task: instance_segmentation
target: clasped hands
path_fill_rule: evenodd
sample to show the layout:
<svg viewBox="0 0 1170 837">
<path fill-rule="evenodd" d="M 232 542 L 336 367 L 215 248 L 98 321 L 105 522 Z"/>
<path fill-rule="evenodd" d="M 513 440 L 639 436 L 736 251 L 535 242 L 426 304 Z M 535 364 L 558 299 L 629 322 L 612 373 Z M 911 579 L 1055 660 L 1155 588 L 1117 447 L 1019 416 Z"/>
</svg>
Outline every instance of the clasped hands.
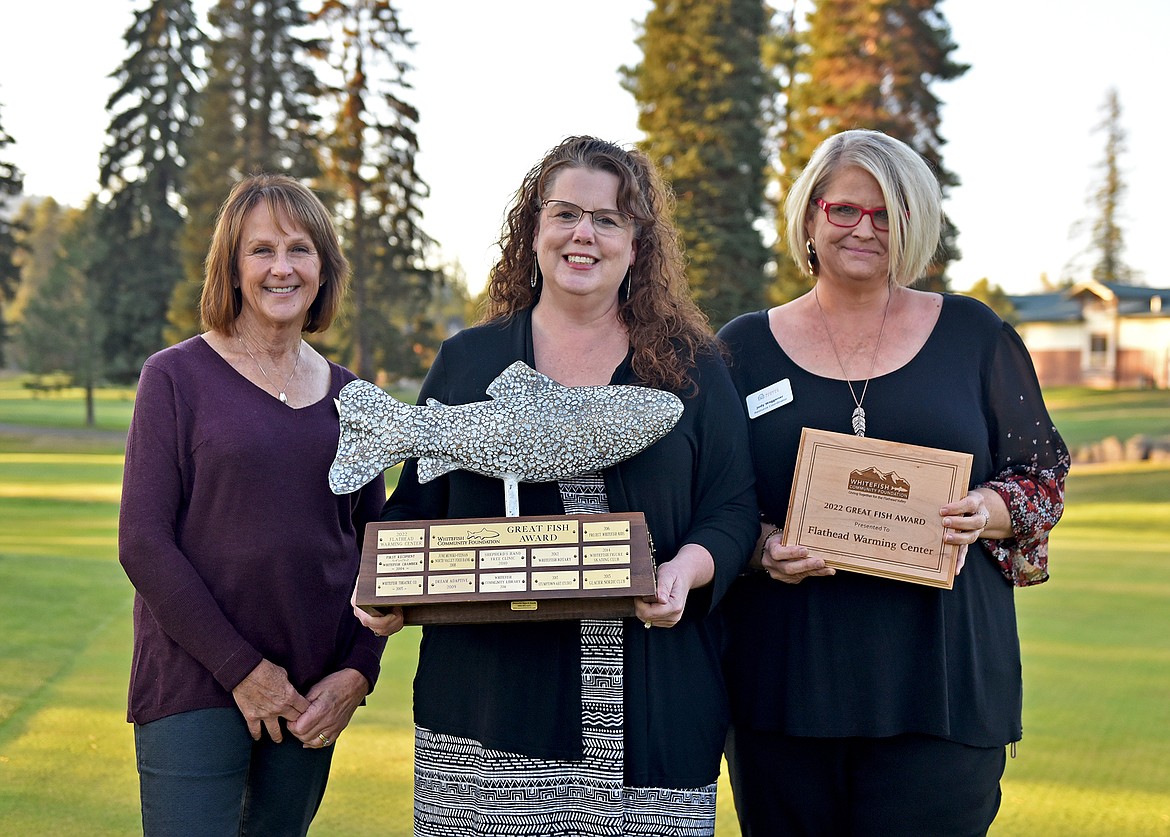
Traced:
<svg viewBox="0 0 1170 837">
<path fill-rule="evenodd" d="M 368 683 L 361 673 L 353 669 L 344 669 L 326 676 L 302 695 L 292 686 L 285 669 L 265 659 L 232 691 L 233 697 L 245 719 L 252 739 L 259 740 L 264 729 L 275 743 L 283 741 L 282 718 L 289 732 L 302 742 L 305 748 L 319 748 L 331 745 L 346 727 L 353 713 L 368 692 Z"/>
</svg>

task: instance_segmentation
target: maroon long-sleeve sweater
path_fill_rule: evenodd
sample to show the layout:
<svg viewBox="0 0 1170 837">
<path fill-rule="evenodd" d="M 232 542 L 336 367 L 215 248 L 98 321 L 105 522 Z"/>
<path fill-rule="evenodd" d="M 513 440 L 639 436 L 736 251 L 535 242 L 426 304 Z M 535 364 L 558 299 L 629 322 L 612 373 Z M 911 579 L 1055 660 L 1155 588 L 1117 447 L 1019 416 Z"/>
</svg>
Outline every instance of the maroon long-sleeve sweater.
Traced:
<svg viewBox="0 0 1170 837">
<path fill-rule="evenodd" d="M 292 409 L 243 378 L 199 336 L 153 355 L 143 367 L 128 437 L 119 526 L 119 559 L 135 588 L 133 661 L 130 679 L 128 719 L 139 724 L 188 710 L 235 705 L 230 692 L 264 658 L 286 668 L 293 686 L 302 692 L 330 673 L 349 667 L 361 672 L 374 688 L 384 641 L 359 625 L 349 606 L 365 523 L 378 517 L 386 493 L 381 477 L 353 495 L 334 496 L 327 485 L 327 470 L 335 454 L 339 430 L 334 398 L 354 374 L 332 363 L 329 396 L 306 408 Z"/>
</svg>

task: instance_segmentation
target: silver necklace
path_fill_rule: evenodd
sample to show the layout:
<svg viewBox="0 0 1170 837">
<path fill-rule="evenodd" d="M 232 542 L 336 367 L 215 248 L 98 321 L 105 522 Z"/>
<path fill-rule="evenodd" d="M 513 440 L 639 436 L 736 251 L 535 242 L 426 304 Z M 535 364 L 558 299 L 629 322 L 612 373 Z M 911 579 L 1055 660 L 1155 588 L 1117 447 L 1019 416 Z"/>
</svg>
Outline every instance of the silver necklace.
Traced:
<svg viewBox="0 0 1170 837">
<path fill-rule="evenodd" d="M 281 402 L 287 404 L 288 400 L 286 390 L 299 365 L 299 360 L 301 352 L 301 341 L 298 342 L 294 365 L 283 386 L 278 388 L 276 386 L 245 342 L 241 335 L 237 334 L 237 338 L 264 378 L 271 387 L 278 389 L 278 397 Z"/>
<path fill-rule="evenodd" d="M 816 286 L 813 287 L 814 299 L 832 349 L 840 367 L 855 405 L 851 421 L 854 433 L 860 437 L 864 437 L 866 430 L 866 414 L 862 404 L 866 395 L 869 383 L 876 365 L 876 361 L 880 348 L 892 295 L 892 289 L 888 295 L 883 315 L 882 323 L 868 374 L 865 380 L 860 398 L 856 394 L 852 383 L 846 371 L 834 342 L 828 323 L 819 300 Z"/>
</svg>

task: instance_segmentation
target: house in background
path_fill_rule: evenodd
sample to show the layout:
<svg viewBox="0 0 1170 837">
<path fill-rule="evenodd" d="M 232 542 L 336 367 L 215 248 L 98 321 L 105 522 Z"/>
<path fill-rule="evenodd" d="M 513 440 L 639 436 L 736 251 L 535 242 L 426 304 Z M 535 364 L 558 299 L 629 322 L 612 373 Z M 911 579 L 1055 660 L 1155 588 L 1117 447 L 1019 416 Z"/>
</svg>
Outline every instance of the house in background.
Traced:
<svg viewBox="0 0 1170 837">
<path fill-rule="evenodd" d="M 1056 292 L 1009 297 L 1017 316 L 1016 328 L 1030 352 L 1042 386 L 1085 386 L 1102 389 L 1170 387 L 1170 290 L 1088 280 Z"/>
</svg>

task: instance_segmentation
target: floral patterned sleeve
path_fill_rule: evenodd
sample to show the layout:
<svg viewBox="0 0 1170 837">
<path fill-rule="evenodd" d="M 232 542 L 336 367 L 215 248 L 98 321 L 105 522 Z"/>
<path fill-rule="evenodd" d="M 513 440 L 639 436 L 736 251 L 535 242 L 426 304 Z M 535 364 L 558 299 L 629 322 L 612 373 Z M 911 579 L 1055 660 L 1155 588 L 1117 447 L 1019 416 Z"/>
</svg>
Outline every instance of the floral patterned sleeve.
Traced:
<svg viewBox="0 0 1170 837">
<path fill-rule="evenodd" d="M 1064 507 L 1064 484 L 1070 465 L 1068 449 L 1048 414 L 1030 356 L 1015 330 L 1005 322 L 989 380 L 987 408 L 997 472 L 994 478 L 982 484 L 1000 495 L 1008 507 L 1014 536 L 1001 540 L 988 539 L 984 542 L 1006 578 L 1015 586 L 1035 585 L 1048 580 L 1048 535 L 1062 515 Z"/>
</svg>

